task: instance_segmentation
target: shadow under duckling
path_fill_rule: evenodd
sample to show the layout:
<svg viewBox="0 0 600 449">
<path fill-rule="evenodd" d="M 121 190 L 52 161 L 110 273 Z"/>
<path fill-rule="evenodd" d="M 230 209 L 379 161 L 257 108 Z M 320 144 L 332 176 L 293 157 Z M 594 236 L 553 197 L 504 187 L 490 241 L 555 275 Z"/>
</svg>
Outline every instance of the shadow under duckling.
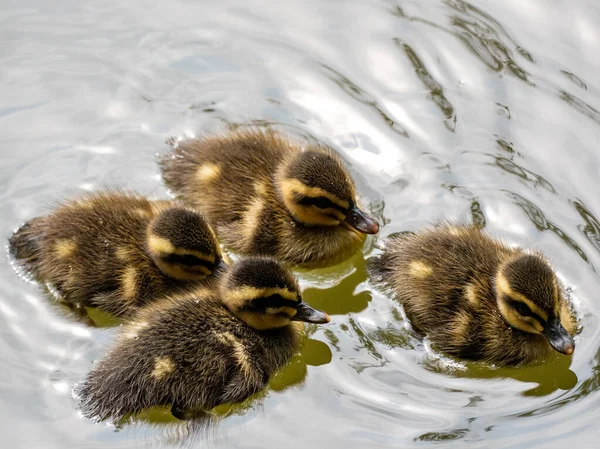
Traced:
<svg viewBox="0 0 600 449">
<path fill-rule="evenodd" d="M 427 336 L 437 350 L 459 358 L 482 361 L 499 366 L 528 364 L 545 358 L 554 350 L 567 355 L 573 354 L 575 344 L 573 336 L 576 330 L 576 322 L 564 298 L 556 274 L 541 254 L 530 254 L 521 249 L 511 248 L 489 236 L 474 226 L 445 224 L 413 234 L 402 234 L 391 237 L 386 244 L 383 254 L 370 262 L 376 278 L 391 289 L 403 306 L 406 314 L 415 330 Z"/>
<path fill-rule="evenodd" d="M 234 131 L 227 135 L 177 142 L 173 153 L 162 158 L 160 162 L 163 177 L 168 186 L 186 203 L 204 212 L 225 245 L 242 254 L 268 255 L 293 264 L 331 265 L 349 257 L 360 248 L 367 234 L 376 234 L 379 229 L 378 223 L 357 206 L 354 182 L 338 155 L 331 149 L 320 145 L 298 146 L 271 130 Z"/>
<path fill-rule="evenodd" d="M 329 315 L 312 308 L 302 301 L 297 281 L 292 274 L 273 258 L 251 257 L 233 264 L 219 280 L 219 286 L 212 288 L 200 288 L 192 294 L 166 297 L 150 304 L 137 315 L 134 322 L 124 327 L 111 351 L 88 376 L 80 391 L 82 412 L 90 418 L 119 420 L 153 406 L 172 405 L 172 414 L 180 419 L 203 416 L 196 413 L 209 410 L 220 404 L 240 402 L 265 388 L 272 374 L 285 365 L 299 348 L 303 335 L 303 322 L 318 323 L 329 323 Z"/>
<path fill-rule="evenodd" d="M 103 192 L 65 203 L 48 215 L 32 219 L 15 232 L 9 240 L 10 253 L 38 280 L 57 290 L 62 300 L 72 307 L 95 307 L 120 317 L 130 316 L 138 308 L 157 296 L 185 291 L 200 283 L 211 282 L 224 266 L 218 241 L 213 231 L 201 214 L 169 201 L 151 201 L 139 195 L 116 192 Z"/>
</svg>

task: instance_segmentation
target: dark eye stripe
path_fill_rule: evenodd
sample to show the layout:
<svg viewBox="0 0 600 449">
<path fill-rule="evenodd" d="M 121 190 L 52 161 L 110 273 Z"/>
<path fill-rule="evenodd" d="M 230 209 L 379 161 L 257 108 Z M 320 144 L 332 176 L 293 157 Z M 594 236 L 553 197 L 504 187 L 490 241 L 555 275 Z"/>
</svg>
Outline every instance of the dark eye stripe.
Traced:
<svg viewBox="0 0 600 449">
<path fill-rule="evenodd" d="M 346 209 L 336 204 L 328 198 L 320 196 L 318 197 L 312 197 L 304 195 L 296 194 L 295 197 L 295 201 L 299 204 L 307 206 L 313 205 L 319 208 L 323 209 L 332 208 L 338 210 L 343 213 L 347 213 Z"/>
<path fill-rule="evenodd" d="M 249 310 L 263 310 L 267 308 L 273 308 L 288 307 L 296 309 L 299 303 L 295 301 L 284 298 L 281 296 L 276 294 L 267 297 L 263 297 L 257 298 L 250 302 L 244 309 Z"/>
<path fill-rule="evenodd" d="M 520 301 L 510 300 L 510 304 L 520 315 L 525 316 L 532 317 L 539 321 L 541 325 L 545 325 L 546 321 L 539 316 L 539 315 L 532 311 L 528 305 Z"/>
<path fill-rule="evenodd" d="M 213 263 L 199 258 L 193 255 L 187 254 L 169 254 L 164 257 L 162 257 L 163 261 L 173 264 L 178 264 L 186 266 L 203 266 L 211 270 L 215 267 Z"/>
</svg>

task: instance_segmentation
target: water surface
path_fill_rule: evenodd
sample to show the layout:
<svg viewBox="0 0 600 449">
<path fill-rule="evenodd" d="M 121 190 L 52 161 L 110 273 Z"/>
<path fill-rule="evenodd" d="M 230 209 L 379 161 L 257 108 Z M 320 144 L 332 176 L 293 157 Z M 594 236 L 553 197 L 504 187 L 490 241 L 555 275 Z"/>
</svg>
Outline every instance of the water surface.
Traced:
<svg viewBox="0 0 600 449">
<path fill-rule="evenodd" d="M 60 312 L 36 285 L 19 279 L 6 256 L 0 257 L 0 414 L 2 447 L 35 449 L 175 447 L 183 443 L 214 448 L 417 448 L 531 448 L 596 447 L 600 433 L 600 346 L 598 280 L 600 265 L 600 200 L 598 194 L 600 123 L 600 5 L 594 1 L 505 0 L 387 1 L 357 0 L 155 2 L 4 0 L 0 5 L 0 236 L 4 242 L 23 221 L 48 210 L 59 199 L 108 186 L 130 188 L 155 197 L 167 197 L 155 161 L 169 136 L 199 135 L 242 122 L 266 123 L 305 140 L 318 139 L 338 149 L 350 165 L 365 203 L 385 223 L 380 236 L 418 228 L 440 217 L 475 221 L 506 241 L 544 251 L 554 264 L 576 308 L 582 328 L 573 360 L 559 356 L 536 368 L 495 370 L 456 363 L 434 353 L 410 331 L 399 305 L 373 288 L 367 277 L 364 260 L 378 251 L 370 240 L 363 255 L 328 270 L 300 273 L 307 301 L 333 315 L 332 324 L 313 329 L 308 345 L 263 395 L 198 439 L 158 410 L 137 425 L 120 429 L 82 419 L 70 392 L 108 347 L 117 328 L 91 328 Z"/>
</svg>

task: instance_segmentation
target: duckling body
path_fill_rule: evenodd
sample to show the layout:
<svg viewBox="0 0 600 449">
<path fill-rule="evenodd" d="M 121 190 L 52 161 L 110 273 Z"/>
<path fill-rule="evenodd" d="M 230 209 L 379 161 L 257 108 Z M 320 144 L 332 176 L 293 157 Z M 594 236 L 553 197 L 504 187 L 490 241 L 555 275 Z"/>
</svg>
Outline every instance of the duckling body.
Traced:
<svg viewBox="0 0 600 449">
<path fill-rule="evenodd" d="M 106 191 L 63 204 L 47 216 L 34 218 L 21 227 L 9 240 L 10 251 L 38 281 L 48 284 L 59 292 L 63 300 L 71 305 L 96 307 L 118 316 L 128 316 L 150 299 L 161 295 L 185 290 L 199 282 L 210 282 L 222 261 L 219 246 L 213 231 L 200 214 L 168 201 L 151 201 L 139 195 Z"/>
<path fill-rule="evenodd" d="M 561 292 L 557 278 L 546 260 L 539 254 L 529 254 L 521 249 L 511 248 L 487 235 L 477 228 L 469 226 L 442 225 L 411 235 L 399 235 L 390 239 L 382 256 L 374 261 L 375 270 L 392 290 L 403 305 L 407 316 L 416 330 L 428 336 L 435 348 L 449 355 L 470 360 L 480 360 L 497 365 L 516 365 L 530 363 L 548 356 L 554 350 L 570 355 L 574 349 L 573 335 L 576 329 L 576 323 Z"/>
<path fill-rule="evenodd" d="M 202 211 L 213 225 L 225 245 L 240 253 L 270 255 L 293 264 L 333 264 L 348 257 L 359 249 L 363 242 L 365 233 L 377 233 L 378 224 L 356 206 L 354 183 L 340 159 L 331 149 L 316 145 L 300 148 L 272 131 L 236 131 L 228 135 L 178 142 L 173 154 L 161 159 L 163 178 L 173 191 L 186 203 Z"/>
<path fill-rule="evenodd" d="M 284 365 L 299 348 L 303 333 L 302 321 L 321 323 L 329 321 L 329 316 L 302 303 L 296 279 L 275 260 L 263 258 L 248 258 L 234 264 L 220 280 L 219 288 L 199 288 L 193 293 L 178 297 L 168 297 L 152 303 L 140 311 L 133 323 L 124 327 L 114 347 L 88 376 L 81 390 L 82 408 L 85 415 L 102 419 L 119 419 L 152 406 L 171 405 L 173 414 L 180 419 L 189 416 L 188 412 L 206 411 L 220 404 L 240 402 L 264 388 L 272 374 Z"/>
</svg>

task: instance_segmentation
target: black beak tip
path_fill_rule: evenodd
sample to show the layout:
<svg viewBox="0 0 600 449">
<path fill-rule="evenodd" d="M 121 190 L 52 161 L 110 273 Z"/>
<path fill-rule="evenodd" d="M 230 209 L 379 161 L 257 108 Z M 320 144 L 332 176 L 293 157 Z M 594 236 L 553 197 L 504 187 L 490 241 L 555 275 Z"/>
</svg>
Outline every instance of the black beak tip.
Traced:
<svg viewBox="0 0 600 449">
<path fill-rule="evenodd" d="M 366 234 L 377 234 L 379 231 L 379 224 L 375 221 L 374 220 L 366 226 L 365 231 Z"/>
<path fill-rule="evenodd" d="M 319 324 L 325 324 L 330 322 L 331 320 L 330 316 L 326 313 L 320 310 L 317 310 L 309 306 L 305 303 L 301 303 L 298 309 L 297 314 L 291 319 L 294 321 L 302 321 L 310 323 Z"/>
<path fill-rule="evenodd" d="M 558 323 L 548 328 L 546 332 L 544 333 L 549 343 L 553 349 L 560 353 L 565 355 L 569 355 L 573 354 L 575 347 L 575 342 L 573 338 L 559 322 Z"/>
<path fill-rule="evenodd" d="M 567 342 L 564 344 L 563 345 L 562 350 L 561 352 L 565 355 L 572 355 L 574 351 L 575 347 L 575 345 L 574 341 L 570 340 L 572 341 Z"/>
<path fill-rule="evenodd" d="M 354 207 L 355 208 L 351 209 L 345 220 L 346 224 L 358 231 L 365 234 L 375 234 L 379 232 L 379 225 L 374 219 L 358 208 Z"/>
</svg>

